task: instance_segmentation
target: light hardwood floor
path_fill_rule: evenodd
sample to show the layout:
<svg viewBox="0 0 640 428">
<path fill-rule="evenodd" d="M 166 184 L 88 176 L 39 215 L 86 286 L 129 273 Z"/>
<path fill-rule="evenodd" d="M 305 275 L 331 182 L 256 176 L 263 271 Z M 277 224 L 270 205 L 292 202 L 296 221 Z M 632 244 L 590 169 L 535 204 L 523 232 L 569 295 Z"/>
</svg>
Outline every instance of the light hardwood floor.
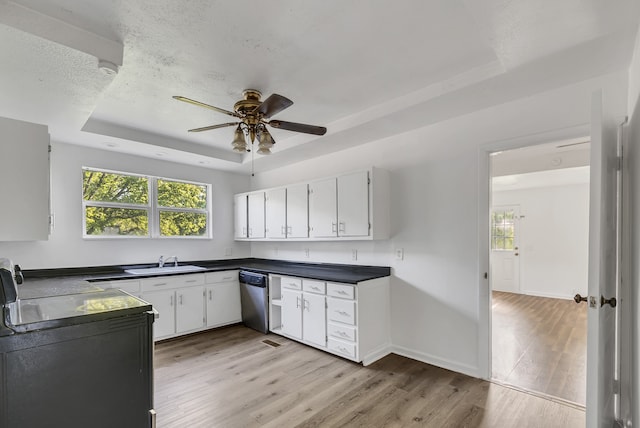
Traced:
<svg viewBox="0 0 640 428">
<path fill-rule="evenodd" d="M 587 304 L 578 305 L 572 300 L 556 299 L 493 291 L 492 296 L 492 349 L 493 375 L 494 379 L 529 390 L 546 394 L 583 405 L 586 399 L 586 374 Z"/>
<path fill-rule="evenodd" d="M 229 427 L 439 427 L 584 427 L 585 411 L 496 384 L 459 374 L 395 355 L 390 355 L 367 367 L 337 357 L 273 334 L 264 335 L 238 325 L 156 344 L 155 356 L 155 408 L 158 414 L 158 428 Z M 281 345 L 276 347 L 265 344 L 264 339 Z"/>
</svg>

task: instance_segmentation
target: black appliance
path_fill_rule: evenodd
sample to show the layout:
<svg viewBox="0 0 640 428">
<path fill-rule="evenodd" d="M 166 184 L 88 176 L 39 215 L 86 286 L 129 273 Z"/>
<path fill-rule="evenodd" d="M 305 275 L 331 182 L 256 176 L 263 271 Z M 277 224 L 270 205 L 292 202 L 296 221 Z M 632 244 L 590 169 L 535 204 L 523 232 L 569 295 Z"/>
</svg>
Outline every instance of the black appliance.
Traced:
<svg viewBox="0 0 640 428">
<path fill-rule="evenodd" d="M 248 327 L 266 334 L 269 330 L 268 303 L 268 277 L 262 274 L 246 271 L 240 271 L 239 277 L 241 296 L 242 320 L 244 324 Z"/>
<path fill-rule="evenodd" d="M 115 427 L 134 428 L 155 426 L 155 413 L 153 409 L 153 343 L 152 324 L 154 318 L 151 305 L 120 290 L 112 290 L 20 300 L 16 278 L 21 279 L 20 272 L 8 259 L 0 259 L 0 301 L 2 312 L 0 325 L 0 428 L 49 427 L 81 428 L 90 427 L 110 428 Z"/>
</svg>

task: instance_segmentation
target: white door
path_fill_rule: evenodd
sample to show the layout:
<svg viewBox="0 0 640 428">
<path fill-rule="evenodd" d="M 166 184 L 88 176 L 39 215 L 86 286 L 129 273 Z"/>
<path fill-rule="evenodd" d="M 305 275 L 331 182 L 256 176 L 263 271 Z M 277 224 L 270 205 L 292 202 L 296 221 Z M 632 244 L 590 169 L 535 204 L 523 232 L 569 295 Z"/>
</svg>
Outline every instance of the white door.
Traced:
<svg viewBox="0 0 640 428">
<path fill-rule="evenodd" d="M 204 286 L 189 287 L 176 290 L 176 332 L 179 333 L 200 329 L 205 325 L 203 293 L 204 295 Z"/>
<path fill-rule="evenodd" d="M 310 237 L 337 237 L 337 207 L 336 184 L 336 178 L 330 179 L 319 181 L 309 184 L 309 215 Z"/>
<path fill-rule="evenodd" d="M 158 318 L 154 320 L 153 327 L 153 333 L 155 341 L 156 340 L 175 334 L 175 294 L 174 290 L 167 290 L 165 291 L 149 292 L 143 294 L 143 300 L 149 302 L 158 313 Z"/>
<path fill-rule="evenodd" d="M 206 298 L 206 311 L 207 327 L 213 327 L 241 321 L 241 305 L 239 284 L 238 281 L 232 281 L 206 286 L 205 290 Z"/>
<path fill-rule="evenodd" d="M 264 192 L 258 192 L 256 193 L 252 193 L 248 195 L 248 238 L 265 238 L 265 196 Z"/>
<path fill-rule="evenodd" d="M 520 293 L 520 259 L 518 226 L 520 215 L 518 206 L 500 206 L 492 208 L 491 217 L 491 251 L 490 255 L 491 277 L 491 290 Z"/>
<path fill-rule="evenodd" d="M 338 177 L 337 181 L 338 207 L 338 235 L 352 237 L 369 235 L 369 195 L 368 172 L 364 171 Z"/>
<path fill-rule="evenodd" d="M 275 189 L 265 192 L 265 230 L 267 238 L 286 238 L 286 211 L 287 197 L 285 188 Z"/>
<path fill-rule="evenodd" d="M 282 311 L 282 333 L 297 339 L 302 339 L 302 312 L 301 308 L 302 304 L 302 293 L 297 290 L 282 289 L 281 307 Z"/>
<path fill-rule="evenodd" d="M 303 293 L 303 340 L 325 347 L 326 345 L 326 305 L 325 301 L 326 297 L 322 295 L 310 293 Z"/>
<path fill-rule="evenodd" d="M 287 230 L 287 238 L 306 238 L 309 236 L 308 223 L 308 189 L 307 184 L 301 184 L 287 187 L 287 201 L 286 208 Z"/>
<path fill-rule="evenodd" d="M 235 234 L 234 234 L 236 238 L 248 238 L 248 228 L 247 205 L 247 197 L 246 193 L 241 195 L 236 195 L 234 199 L 235 199 L 234 207 L 235 227 Z"/>
<path fill-rule="evenodd" d="M 617 248 L 616 239 L 617 203 L 617 179 L 616 126 L 612 118 L 603 111 L 602 91 L 598 91 L 592 95 L 591 128 L 591 158 L 589 228 L 588 308 L 586 421 L 589 428 L 613 427 L 615 418 L 614 399 L 614 380 L 616 364 L 615 342 L 616 332 L 615 323 L 616 309 L 601 300 L 615 297 L 616 285 Z"/>
</svg>

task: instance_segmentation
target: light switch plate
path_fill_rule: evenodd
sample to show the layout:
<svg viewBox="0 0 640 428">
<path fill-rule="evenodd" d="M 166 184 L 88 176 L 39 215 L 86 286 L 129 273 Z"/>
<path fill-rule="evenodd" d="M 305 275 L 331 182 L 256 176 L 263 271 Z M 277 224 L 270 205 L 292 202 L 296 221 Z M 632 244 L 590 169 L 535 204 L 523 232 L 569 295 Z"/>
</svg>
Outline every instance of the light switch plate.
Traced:
<svg viewBox="0 0 640 428">
<path fill-rule="evenodd" d="M 404 256 L 404 252 L 403 248 L 399 248 L 395 249 L 395 256 L 396 260 L 403 260 Z"/>
<path fill-rule="evenodd" d="M 355 261 L 358 259 L 358 253 L 357 249 L 352 249 L 352 260 Z"/>
</svg>

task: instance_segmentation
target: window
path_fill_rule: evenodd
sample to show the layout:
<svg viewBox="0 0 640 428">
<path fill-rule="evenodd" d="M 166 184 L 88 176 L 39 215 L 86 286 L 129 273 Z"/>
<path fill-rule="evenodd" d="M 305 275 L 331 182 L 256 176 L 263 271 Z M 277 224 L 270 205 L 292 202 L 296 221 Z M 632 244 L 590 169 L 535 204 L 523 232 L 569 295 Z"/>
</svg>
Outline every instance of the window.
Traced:
<svg viewBox="0 0 640 428">
<path fill-rule="evenodd" d="M 505 250 L 510 251 L 514 250 L 515 238 L 515 213 L 513 209 L 508 209 L 504 210 L 496 210 L 492 212 L 491 227 L 491 250 Z"/>
<path fill-rule="evenodd" d="M 209 238 L 210 216 L 209 202 L 210 186 L 206 184 L 173 180 L 157 177 L 83 168 L 83 201 L 84 237 L 192 237 Z"/>
</svg>

